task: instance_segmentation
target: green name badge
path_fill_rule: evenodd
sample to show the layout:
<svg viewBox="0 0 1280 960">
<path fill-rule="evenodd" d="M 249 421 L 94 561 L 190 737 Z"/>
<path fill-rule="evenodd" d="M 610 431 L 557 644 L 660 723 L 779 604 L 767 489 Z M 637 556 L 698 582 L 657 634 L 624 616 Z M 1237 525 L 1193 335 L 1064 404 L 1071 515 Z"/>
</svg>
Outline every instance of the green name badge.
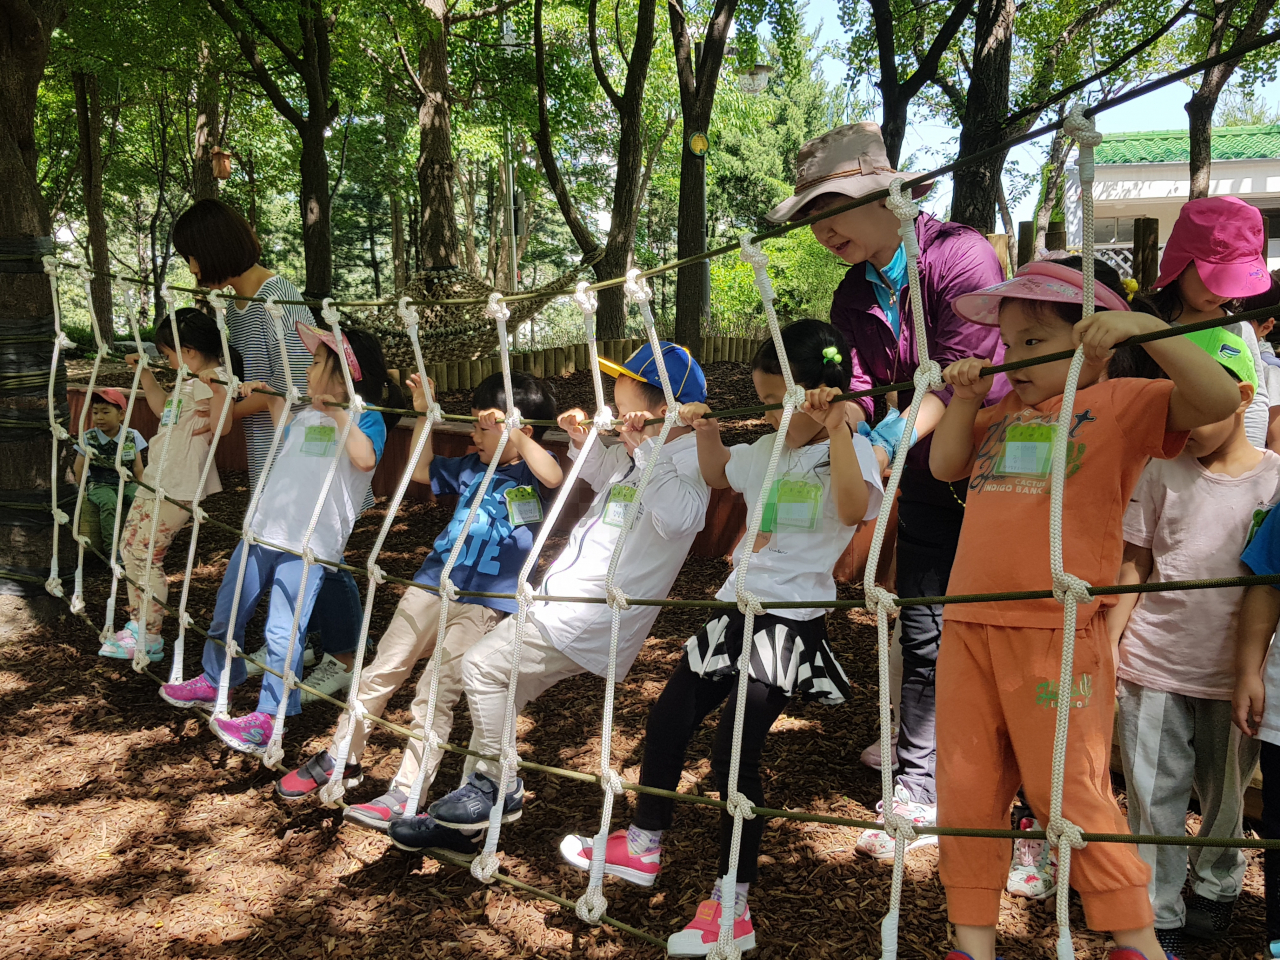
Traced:
<svg viewBox="0 0 1280 960">
<path fill-rule="evenodd" d="M 122 463 L 130 463 L 136 458 L 137 452 L 135 442 L 130 438 L 124 442 L 121 457 Z"/>
<path fill-rule="evenodd" d="M 519 486 L 508 489 L 504 494 L 507 504 L 509 520 L 513 526 L 524 525 L 541 522 L 544 517 L 540 498 L 536 490 L 531 486 Z"/>
<path fill-rule="evenodd" d="M 821 508 L 823 489 L 821 484 L 801 478 L 787 476 L 775 481 L 767 502 L 761 530 L 766 533 L 772 533 L 775 529 L 784 528 L 813 531 L 816 527 Z"/>
<path fill-rule="evenodd" d="M 305 427 L 304 439 L 300 451 L 303 456 L 318 457 L 329 457 L 333 455 L 336 444 L 337 431 L 336 426 L 328 425 L 314 425 Z"/>
<path fill-rule="evenodd" d="M 1056 424 L 1017 424 L 1009 425 L 1005 434 L 1004 447 L 995 471 L 999 475 L 1015 475 L 1045 478 L 1050 474 L 1053 443 L 1056 432 Z"/>
<path fill-rule="evenodd" d="M 160 426 L 165 427 L 174 425 L 180 419 L 182 407 L 182 399 L 171 397 L 166 401 L 162 415 Z"/>
<path fill-rule="evenodd" d="M 635 500 L 636 488 L 625 484 L 613 484 L 605 508 L 602 519 L 605 524 L 621 528 L 624 522 L 627 508 Z"/>
</svg>

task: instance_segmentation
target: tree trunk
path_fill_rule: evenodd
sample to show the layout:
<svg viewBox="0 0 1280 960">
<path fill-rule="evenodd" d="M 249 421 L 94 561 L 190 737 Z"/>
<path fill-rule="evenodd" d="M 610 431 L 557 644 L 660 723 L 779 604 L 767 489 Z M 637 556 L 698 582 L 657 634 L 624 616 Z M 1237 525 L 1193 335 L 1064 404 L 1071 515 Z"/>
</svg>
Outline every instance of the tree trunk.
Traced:
<svg viewBox="0 0 1280 960">
<path fill-rule="evenodd" d="M 306 279 L 304 297 L 308 299 L 322 299 L 331 295 L 333 276 L 330 222 L 330 196 L 329 167 L 325 144 L 325 124 L 322 115 L 307 120 L 301 132 L 301 147 L 300 170 L 301 174 L 300 211 L 302 216 L 304 256 Z"/>
<path fill-rule="evenodd" d="M 48 56 L 50 35 L 66 15 L 64 5 L 56 0 L 7 0 L 0 37 L 0 184 L 0 253 L 32 259 L 0 261 L 0 334 L 19 339 L 0 350 L 0 379 L 49 373 L 53 336 L 53 307 L 48 279 L 42 272 L 39 256 L 53 251 L 48 213 L 40 190 L 34 124 L 38 90 Z M 51 620 L 66 608 L 43 591 L 42 581 L 48 576 L 53 524 L 48 510 L 51 482 L 51 438 L 47 429 L 47 386 L 41 376 L 35 385 L 6 389 L 0 399 L 0 502 L 32 504 L 32 509 L 0 508 L 0 571 L 38 579 L 34 582 L 0 577 L 0 635 L 21 632 L 32 617 Z M 65 371 L 55 383 L 55 402 L 65 415 Z M 62 476 L 71 447 L 65 446 L 55 475 Z M 59 538 L 64 548 L 70 544 L 69 535 Z M 67 577 L 71 569 L 64 564 L 60 572 Z"/>
<path fill-rule="evenodd" d="M 445 21 L 446 3 L 442 0 L 424 0 L 423 9 L 434 20 L 423 33 L 425 38 L 419 50 L 419 79 L 425 94 L 419 107 L 420 144 L 417 174 L 421 203 L 419 228 L 424 269 L 457 266 L 457 234 L 452 187 L 454 175 L 451 136 L 451 107 L 448 94 L 448 57 Z"/>
<path fill-rule="evenodd" d="M 1059 128 L 1055 133 L 1050 145 L 1049 156 L 1046 165 L 1045 195 L 1036 213 L 1033 249 L 1029 253 L 1029 259 L 1035 259 L 1041 249 L 1046 247 L 1047 228 L 1058 199 L 1065 167 L 1073 141 Z"/>
<path fill-rule="evenodd" d="M 382 289 L 381 270 L 377 250 L 377 245 L 375 223 L 372 209 L 367 211 L 368 215 L 367 225 L 370 262 L 374 285 L 375 299 L 382 300 Z"/>
<path fill-rule="evenodd" d="M 82 180 L 88 229 L 89 266 L 95 272 L 90 284 L 94 311 L 103 340 L 110 345 L 114 340 L 110 270 L 106 221 L 103 204 L 102 185 L 103 166 L 101 148 L 102 116 L 97 76 L 76 71 L 73 75 L 79 133 Z"/>
<path fill-rule="evenodd" d="M 1203 87 L 1194 92 L 1185 107 L 1189 123 L 1189 158 L 1190 180 L 1189 200 L 1208 197 L 1211 168 L 1211 132 L 1213 115 L 1218 97 L 1218 91 L 1209 92 Z"/>
<path fill-rule="evenodd" d="M 221 182 L 214 176 L 212 156 L 214 148 L 220 146 L 221 119 L 220 114 L 220 77 L 212 61 L 208 42 L 201 42 L 198 57 L 198 72 L 196 82 L 196 119 L 193 150 L 193 200 L 218 197 Z"/>
<path fill-rule="evenodd" d="M 959 140 L 958 161 L 1001 141 L 1009 111 L 1009 88 L 1015 6 L 1013 0 L 979 0 L 975 16 L 975 47 L 965 113 Z M 1008 152 L 1004 152 L 959 171 L 954 178 L 951 220 L 975 227 L 984 234 L 994 232 L 998 185 Z"/>
<path fill-rule="evenodd" d="M 392 233 L 392 252 L 394 285 L 397 296 L 403 290 L 407 281 L 405 240 L 400 195 L 398 190 L 393 190 L 389 202 Z"/>
</svg>

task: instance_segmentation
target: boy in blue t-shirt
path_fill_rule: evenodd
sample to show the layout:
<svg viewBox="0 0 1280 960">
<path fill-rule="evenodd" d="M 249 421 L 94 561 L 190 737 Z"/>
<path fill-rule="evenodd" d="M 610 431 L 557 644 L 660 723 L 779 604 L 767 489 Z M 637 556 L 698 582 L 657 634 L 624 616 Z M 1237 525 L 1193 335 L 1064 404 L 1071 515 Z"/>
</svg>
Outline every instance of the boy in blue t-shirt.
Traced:
<svg viewBox="0 0 1280 960">
<path fill-rule="evenodd" d="M 84 439 L 87 450 L 78 443 L 74 447 L 77 456 L 72 469 L 78 483 L 87 466 L 89 475 L 84 498 L 97 506 L 104 551 L 110 550 L 117 517 L 116 510 L 119 487 L 119 476 L 115 468 L 117 443 L 123 440 L 121 463 L 134 478 L 126 481 L 121 516 L 127 516 L 138 487 L 136 481 L 143 477 L 143 462 L 141 452 L 149 446 L 138 430 L 122 426 L 127 402 L 120 390 L 112 388 L 96 390 L 91 399 L 92 428 L 86 431 Z"/>
<path fill-rule="evenodd" d="M 429 441 L 415 469 L 412 479 L 429 484 L 436 495 L 458 494 L 456 511 L 413 580 L 436 591 L 407 588 L 379 644 L 374 660 L 362 670 L 358 698 L 368 714 L 379 717 L 419 660 L 430 657 L 436 648 L 440 611 L 438 592 L 441 572 L 469 515 L 475 495 L 494 456 L 503 429 L 499 418 L 508 405 L 501 373 L 486 378 L 473 392 L 472 415 L 478 417 L 471 434 L 477 452 L 460 457 L 435 457 Z M 545 513 L 541 489 L 558 487 L 563 477 L 558 461 L 538 443 L 547 428 L 524 426 L 509 439 L 449 579 L 461 591 L 514 593 L 519 571 L 527 558 Z M 373 801 L 346 807 L 343 820 L 386 833 L 390 822 L 402 814 L 421 764 L 427 763 L 426 785 L 432 784 L 444 752 L 437 748 L 424 758 L 424 743 L 429 728 L 445 743 L 451 732 L 454 708 L 462 692 L 460 668 L 463 654 L 518 606 L 514 599 L 462 597 L 450 602 L 438 667 L 441 673 L 434 717 L 426 717 L 431 681 L 430 666 L 420 677 L 412 706 L 413 728 L 424 740 L 409 739 L 401 765 L 387 792 Z M 555 420 L 555 398 L 548 384 L 525 373 L 511 372 L 513 403 L 524 418 Z M 289 800 L 307 796 L 328 782 L 336 764 L 326 750 L 276 782 L 277 794 Z M 371 725 L 360 721 L 354 732 L 343 777 L 351 787 L 363 777 L 359 763 Z M 417 411 L 426 412 L 428 398 L 416 374 L 408 379 Z M 345 736 L 353 717 L 343 712 L 333 742 Z M 427 420 L 418 418 L 410 448 L 416 447 Z"/>
</svg>

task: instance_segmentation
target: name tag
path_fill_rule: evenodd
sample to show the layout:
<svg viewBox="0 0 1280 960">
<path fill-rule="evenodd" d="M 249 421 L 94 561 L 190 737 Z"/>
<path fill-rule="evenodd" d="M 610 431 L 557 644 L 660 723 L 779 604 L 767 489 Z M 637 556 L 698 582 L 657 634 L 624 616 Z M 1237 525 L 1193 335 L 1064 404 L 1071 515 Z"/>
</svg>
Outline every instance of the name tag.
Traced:
<svg viewBox="0 0 1280 960">
<path fill-rule="evenodd" d="M 162 427 L 174 425 L 181 418 L 182 400 L 178 398 L 171 397 L 166 401 L 162 415 L 160 425 Z"/>
<path fill-rule="evenodd" d="M 1006 430 L 1004 449 L 995 472 L 1002 475 L 1018 475 L 1044 478 L 1050 474 L 1053 442 L 1056 431 L 1056 424 L 1013 424 Z"/>
<path fill-rule="evenodd" d="M 624 522 L 627 508 L 635 501 L 636 491 L 635 487 L 620 483 L 612 486 L 602 519 L 605 524 L 621 528 Z"/>
<path fill-rule="evenodd" d="M 816 527 L 821 508 L 823 489 L 821 484 L 798 477 L 787 476 L 775 481 L 767 502 L 762 520 L 761 533 L 772 533 L 775 529 L 784 528 L 813 531 Z"/>
<path fill-rule="evenodd" d="M 541 501 L 537 491 L 531 486 L 519 486 L 508 489 L 504 494 L 506 501 L 509 520 L 513 526 L 525 525 L 540 522 L 544 519 Z"/>
<path fill-rule="evenodd" d="M 122 462 L 132 462 L 136 457 L 136 444 L 130 439 L 124 443 L 121 458 Z"/>
<path fill-rule="evenodd" d="M 337 433 L 336 426 L 316 425 L 306 427 L 303 442 L 299 451 L 303 456 L 316 457 L 331 457 L 335 451 Z"/>
</svg>

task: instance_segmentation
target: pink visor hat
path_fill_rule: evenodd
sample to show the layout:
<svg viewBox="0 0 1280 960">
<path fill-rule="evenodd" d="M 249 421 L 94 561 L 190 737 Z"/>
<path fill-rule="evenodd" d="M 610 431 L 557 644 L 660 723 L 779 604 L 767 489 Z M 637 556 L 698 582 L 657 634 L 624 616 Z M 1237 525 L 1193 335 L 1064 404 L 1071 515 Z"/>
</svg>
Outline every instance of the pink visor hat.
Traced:
<svg viewBox="0 0 1280 960">
<path fill-rule="evenodd" d="M 296 327 L 304 346 L 314 355 L 318 346 L 322 343 L 337 354 L 337 345 L 333 333 L 319 327 L 299 322 Z M 342 336 L 342 345 L 353 382 L 363 379 L 359 364 L 347 338 Z"/>
<path fill-rule="evenodd" d="M 1190 263 L 1194 262 L 1205 287 L 1216 296 L 1238 299 L 1266 292 L 1271 282 L 1263 254 L 1264 242 L 1262 216 L 1256 208 L 1236 197 L 1224 196 L 1191 200 L 1182 206 L 1163 253 L 1156 288 L 1162 288 L 1178 279 Z"/>
<path fill-rule="evenodd" d="M 1023 266 L 1011 280 L 960 296 L 951 301 L 952 310 L 970 322 L 991 326 L 998 325 L 1000 304 L 1005 298 L 1045 301 L 1081 305 L 1083 301 L 1083 277 L 1080 271 L 1052 261 L 1033 261 Z M 1125 299 L 1099 281 L 1094 288 L 1096 310 L 1127 311 L 1131 309 Z"/>
</svg>

